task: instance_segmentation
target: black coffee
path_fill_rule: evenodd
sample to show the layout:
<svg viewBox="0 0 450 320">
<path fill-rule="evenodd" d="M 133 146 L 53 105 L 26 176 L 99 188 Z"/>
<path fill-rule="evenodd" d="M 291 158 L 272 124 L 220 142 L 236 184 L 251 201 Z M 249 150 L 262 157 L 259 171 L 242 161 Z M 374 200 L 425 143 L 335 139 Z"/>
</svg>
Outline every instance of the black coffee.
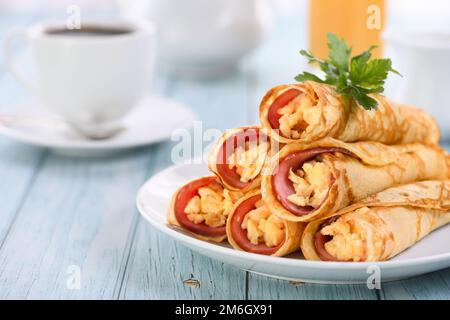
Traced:
<svg viewBox="0 0 450 320">
<path fill-rule="evenodd" d="M 130 29 L 123 28 L 117 27 L 118 28 L 113 27 L 93 26 L 85 26 L 79 29 L 58 28 L 54 28 L 46 30 L 46 33 L 51 35 L 70 36 L 85 36 L 89 37 L 102 36 L 109 36 L 122 35 L 134 32 Z"/>
</svg>

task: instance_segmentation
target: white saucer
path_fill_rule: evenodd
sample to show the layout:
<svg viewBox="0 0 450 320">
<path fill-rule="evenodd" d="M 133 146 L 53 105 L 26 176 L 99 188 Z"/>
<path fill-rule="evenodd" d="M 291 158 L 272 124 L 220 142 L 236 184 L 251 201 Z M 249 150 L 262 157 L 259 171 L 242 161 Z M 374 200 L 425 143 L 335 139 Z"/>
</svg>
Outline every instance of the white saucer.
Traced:
<svg viewBox="0 0 450 320">
<path fill-rule="evenodd" d="M 59 153 L 81 156 L 94 156 L 108 154 L 131 148 L 147 145 L 170 138 L 174 129 L 189 129 L 192 125 L 195 118 L 191 110 L 179 102 L 160 96 L 146 96 L 141 101 L 122 121 L 126 129 L 110 139 L 98 140 L 89 140 L 62 129 L 20 126 L 6 126 L 0 125 L 0 134 L 24 143 L 50 148 Z M 12 107 L 14 115 L 33 116 L 42 118 L 49 117 L 55 118 L 54 115 L 33 101 Z"/>
</svg>

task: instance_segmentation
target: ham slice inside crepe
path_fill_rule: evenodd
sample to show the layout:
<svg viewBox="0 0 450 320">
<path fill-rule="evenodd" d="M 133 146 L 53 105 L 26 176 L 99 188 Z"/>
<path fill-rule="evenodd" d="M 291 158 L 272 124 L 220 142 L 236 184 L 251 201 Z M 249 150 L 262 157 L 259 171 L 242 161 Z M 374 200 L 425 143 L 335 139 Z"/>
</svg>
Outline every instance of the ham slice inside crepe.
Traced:
<svg viewBox="0 0 450 320">
<path fill-rule="evenodd" d="M 251 181 L 259 175 L 269 150 L 270 146 L 269 138 L 258 129 L 254 128 L 249 128 L 232 135 L 225 140 L 218 152 L 216 161 L 217 165 L 217 173 L 226 184 L 236 189 L 243 189 L 250 185 Z"/>
<path fill-rule="evenodd" d="M 332 153 L 339 152 L 353 156 L 352 153 L 345 149 L 336 147 L 318 147 L 312 149 L 304 150 L 293 153 L 281 159 L 278 166 L 274 171 L 272 178 L 272 183 L 277 200 L 281 203 L 284 208 L 293 214 L 299 216 L 309 214 L 319 207 L 321 203 L 325 200 L 328 194 L 328 187 L 331 185 L 333 177 L 324 167 L 320 166 L 316 163 L 307 163 L 311 166 L 311 170 L 305 168 L 305 163 L 311 161 L 321 155 L 327 153 Z M 303 169 L 307 173 L 318 176 L 316 180 L 320 186 L 314 186 L 313 177 L 304 179 L 299 176 L 292 176 Z M 303 192 L 309 192 L 300 196 Z"/>
<path fill-rule="evenodd" d="M 272 255 L 284 244 L 285 236 L 284 224 L 275 215 L 271 214 L 262 202 L 261 195 L 255 195 L 247 199 L 236 207 L 230 222 L 233 239 L 242 250 L 249 252 L 267 255 Z"/>
<path fill-rule="evenodd" d="M 206 177 L 196 180 L 186 185 L 179 190 L 176 196 L 174 206 L 174 214 L 179 224 L 186 229 L 196 234 L 207 237 L 220 237 L 226 235 L 226 216 L 232 206 L 232 202 L 231 195 L 221 186 L 216 177 Z"/>
</svg>

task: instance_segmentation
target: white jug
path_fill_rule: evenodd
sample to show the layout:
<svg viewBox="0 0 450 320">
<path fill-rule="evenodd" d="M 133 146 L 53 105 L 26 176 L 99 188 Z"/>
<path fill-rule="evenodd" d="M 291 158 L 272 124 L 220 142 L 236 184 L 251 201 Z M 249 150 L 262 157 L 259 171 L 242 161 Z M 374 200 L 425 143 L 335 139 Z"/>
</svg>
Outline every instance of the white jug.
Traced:
<svg viewBox="0 0 450 320">
<path fill-rule="evenodd" d="M 266 0 L 155 0 L 148 2 L 136 2 L 133 8 L 128 5 L 126 10 L 128 15 L 137 15 L 147 11 L 147 16 L 157 25 L 159 44 L 158 60 L 161 66 L 169 72 L 188 76 L 216 76 L 230 72 L 236 67 L 239 60 L 258 46 L 271 26 L 271 17 L 269 8 Z M 144 3 L 148 3 L 148 11 L 144 10 Z"/>
</svg>

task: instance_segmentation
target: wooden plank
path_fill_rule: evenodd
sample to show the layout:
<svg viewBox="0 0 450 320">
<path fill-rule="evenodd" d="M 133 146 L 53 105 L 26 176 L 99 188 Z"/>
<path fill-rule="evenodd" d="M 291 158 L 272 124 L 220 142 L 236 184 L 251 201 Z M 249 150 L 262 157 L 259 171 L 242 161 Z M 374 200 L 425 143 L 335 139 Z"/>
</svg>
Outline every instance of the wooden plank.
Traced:
<svg viewBox="0 0 450 320">
<path fill-rule="evenodd" d="M 20 144 L 8 138 L 0 137 L 0 193 L 3 199 L 8 200 L 3 202 L 0 211 L 0 246 L 20 206 L 21 201 L 25 196 L 27 192 L 29 184 L 33 181 L 33 177 L 40 165 L 41 160 L 44 155 L 42 148 L 33 147 Z M 2 90 L 0 97 L 0 113 L 11 110 L 21 93 L 17 86 L 12 80 L 10 76 L 3 75 L 0 79 L 0 86 Z"/>
<path fill-rule="evenodd" d="M 25 198 L 29 190 L 28 186 L 32 183 L 45 155 L 44 149 L 25 145 L 14 141 L 5 137 L 0 137 L 0 193 L 3 200 L 0 211 L 0 248 L 11 226 L 24 198 Z M 0 113 L 14 112 L 14 105 L 23 98 L 24 90 L 4 69 L 4 65 L 0 64 L 0 86 L 1 90 L 0 99 Z M 0 30 L 8 29 L 11 24 L 11 20 L 2 15 L 0 19 Z M 26 21 L 19 20 L 18 24 L 25 24 Z M 3 31 L 0 37 L 3 40 Z"/>
<path fill-rule="evenodd" d="M 0 141 L 0 190 L 1 198 L 3 199 L 0 211 L 0 248 L 12 224 L 24 198 L 25 198 L 29 190 L 29 186 L 33 181 L 38 170 L 42 162 L 44 155 L 40 149 L 22 145 L 13 142 L 2 138 Z"/>
<path fill-rule="evenodd" d="M 39 172 L 0 252 L 0 298 L 113 298 L 114 288 L 119 277 L 122 260 L 126 255 L 130 233 L 137 218 L 134 199 L 137 191 L 146 175 L 155 147 L 117 156 L 94 159 L 78 159 L 55 155 L 49 156 Z M 73 266 L 80 269 L 80 289 L 66 285 L 70 275 L 74 275 Z"/>
<path fill-rule="evenodd" d="M 138 224 L 137 230 L 126 269 L 122 286 L 118 289 L 118 294 L 121 299 L 190 299 L 194 298 L 211 299 L 245 299 L 245 272 L 233 267 L 202 256 L 193 252 L 152 229 L 142 218 Z M 174 81 L 171 86 L 166 92 L 171 96 L 190 105 L 198 115 L 204 129 L 214 128 L 223 130 L 244 124 L 246 116 L 245 109 L 244 80 L 239 73 L 228 78 L 211 81 Z M 170 165 L 170 145 L 161 145 L 157 154 L 156 166 L 151 169 L 149 176 Z"/>
<path fill-rule="evenodd" d="M 396 281 L 383 284 L 381 292 L 381 299 L 396 300 L 412 299 L 421 300 L 425 299 L 440 300 L 450 300 L 450 268 L 444 270 L 435 272 L 430 274 L 402 281 Z"/>
<path fill-rule="evenodd" d="M 311 300 L 316 299 L 320 300 L 339 299 L 377 299 L 377 294 L 376 290 L 369 290 L 366 285 L 350 285 L 312 284 L 275 279 L 249 273 L 248 286 L 248 299 L 258 299 L 277 300 L 281 299 L 290 300 Z"/>
</svg>

